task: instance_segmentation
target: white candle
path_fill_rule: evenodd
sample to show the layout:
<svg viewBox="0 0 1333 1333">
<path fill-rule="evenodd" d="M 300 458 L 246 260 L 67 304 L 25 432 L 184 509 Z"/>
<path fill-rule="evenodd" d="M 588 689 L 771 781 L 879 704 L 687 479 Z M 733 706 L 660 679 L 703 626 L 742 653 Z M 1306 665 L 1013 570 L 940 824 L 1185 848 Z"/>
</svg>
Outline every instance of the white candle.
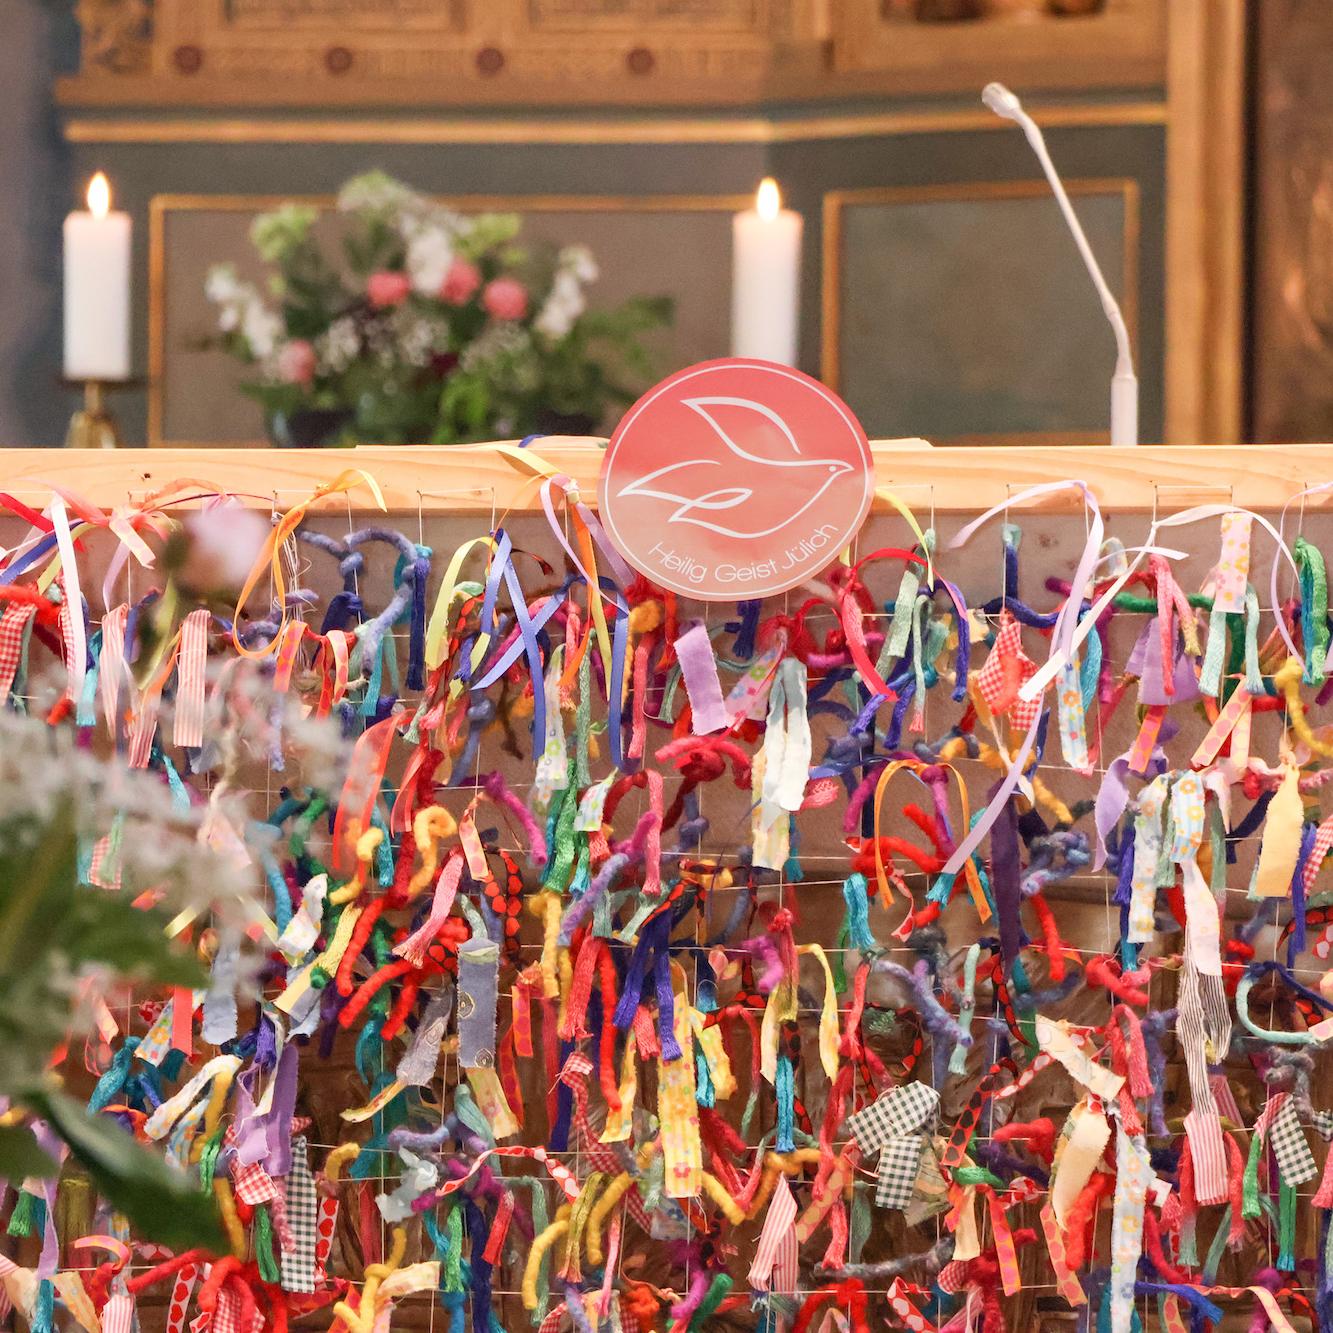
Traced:
<svg viewBox="0 0 1333 1333">
<path fill-rule="evenodd" d="M 735 356 L 761 359 L 793 366 L 797 359 L 800 265 L 803 218 L 793 210 L 782 209 L 777 184 L 767 177 L 758 189 L 755 208 L 733 215 L 732 351 Z"/>
<path fill-rule="evenodd" d="M 128 213 L 110 211 L 110 190 L 105 174 L 97 172 L 87 191 L 88 211 L 72 211 L 64 220 L 64 374 L 70 380 L 118 381 L 130 378 L 130 303 L 131 222 Z"/>
</svg>

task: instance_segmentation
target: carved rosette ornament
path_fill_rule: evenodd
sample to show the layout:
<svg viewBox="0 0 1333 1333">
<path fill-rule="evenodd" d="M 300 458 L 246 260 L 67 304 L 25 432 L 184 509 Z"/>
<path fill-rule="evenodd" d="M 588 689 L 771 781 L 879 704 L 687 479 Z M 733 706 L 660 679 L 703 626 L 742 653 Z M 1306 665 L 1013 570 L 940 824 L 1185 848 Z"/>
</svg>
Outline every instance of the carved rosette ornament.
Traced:
<svg viewBox="0 0 1333 1333">
<path fill-rule="evenodd" d="M 153 0 L 78 0 L 75 13 L 82 32 L 81 66 L 85 73 L 105 72 L 119 75 L 144 73 L 149 69 L 153 26 Z"/>
</svg>

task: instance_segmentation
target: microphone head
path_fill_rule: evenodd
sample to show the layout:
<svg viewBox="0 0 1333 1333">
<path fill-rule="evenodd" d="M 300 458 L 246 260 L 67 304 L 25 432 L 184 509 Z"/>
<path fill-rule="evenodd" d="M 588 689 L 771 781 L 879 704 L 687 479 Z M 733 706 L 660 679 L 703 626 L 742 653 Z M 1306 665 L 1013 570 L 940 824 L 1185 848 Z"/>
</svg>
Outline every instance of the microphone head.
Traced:
<svg viewBox="0 0 1333 1333">
<path fill-rule="evenodd" d="M 1022 107 L 1018 97 L 1000 82 L 991 82 L 986 85 L 981 94 L 983 103 L 993 112 L 1000 117 L 1016 121 L 1022 116 Z"/>
</svg>

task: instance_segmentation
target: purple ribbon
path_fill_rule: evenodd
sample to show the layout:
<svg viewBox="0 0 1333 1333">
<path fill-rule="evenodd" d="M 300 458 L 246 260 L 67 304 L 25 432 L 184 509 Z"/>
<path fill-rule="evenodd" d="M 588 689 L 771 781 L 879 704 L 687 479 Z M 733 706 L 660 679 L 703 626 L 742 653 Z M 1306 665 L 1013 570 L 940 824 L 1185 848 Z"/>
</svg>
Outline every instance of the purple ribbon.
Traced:
<svg viewBox="0 0 1333 1333">
<path fill-rule="evenodd" d="M 1013 798 L 1004 800 L 991 827 L 991 887 L 995 899 L 1003 964 L 1006 972 L 1011 969 L 1021 950 L 1021 927 L 1020 918 L 1021 900 L 1019 834 Z M 1002 785 L 998 783 L 988 799 L 994 799 Z"/>
</svg>

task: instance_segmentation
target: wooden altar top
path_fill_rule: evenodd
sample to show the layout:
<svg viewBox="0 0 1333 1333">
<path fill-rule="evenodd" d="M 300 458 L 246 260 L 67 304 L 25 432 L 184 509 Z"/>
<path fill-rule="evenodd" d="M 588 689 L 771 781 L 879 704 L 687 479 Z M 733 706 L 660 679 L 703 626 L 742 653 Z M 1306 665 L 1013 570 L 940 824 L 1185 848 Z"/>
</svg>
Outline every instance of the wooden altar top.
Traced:
<svg viewBox="0 0 1333 1333">
<path fill-rule="evenodd" d="M 139 499 L 184 478 L 259 503 L 284 508 L 351 467 L 374 476 L 390 512 L 430 515 L 502 512 L 538 508 L 541 468 L 517 457 L 516 441 L 468 446 L 380 446 L 308 451 L 249 448 L 176 448 L 88 451 L 17 448 L 4 450 L 2 488 L 30 501 L 46 498 L 53 483 L 105 508 Z M 1333 480 L 1333 444 L 1207 447 L 1005 446 L 933 448 L 921 439 L 872 441 L 878 488 L 893 493 L 915 511 L 954 513 L 981 512 L 1038 483 L 1076 479 L 1089 485 L 1105 511 L 1169 512 L 1204 503 L 1236 503 L 1257 511 L 1277 512 L 1300 491 Z M 578 483 L 585 499 L 593 503 L 605 440 L 547 435 L 530 452 Z M 1055 511 L 1079 508 L 1078 493 L 1072 488 L 1043 498 L 1035 507 Z M 350 498 L 340 495 L 325 502 L 364 511 L 374 507 L 367 490 L 359 487 Z M 1312 508 L 1333 504 L 1333 491 L 1304 500 Z M 890 508 L 881 496 L 876 508 Z"/>
</svg>

